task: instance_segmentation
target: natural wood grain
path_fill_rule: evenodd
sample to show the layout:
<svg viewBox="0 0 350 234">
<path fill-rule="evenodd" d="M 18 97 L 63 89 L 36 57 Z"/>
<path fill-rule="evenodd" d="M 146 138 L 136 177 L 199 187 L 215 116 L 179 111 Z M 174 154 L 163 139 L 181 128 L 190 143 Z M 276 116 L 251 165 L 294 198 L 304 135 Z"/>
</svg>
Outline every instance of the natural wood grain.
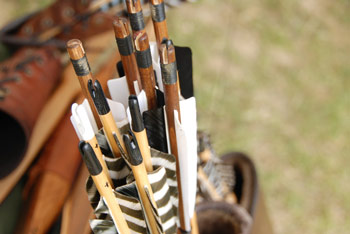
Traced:
<svg viewBox="0 0 350 234">
<path fill-rule="evenodd" d="M 146 132 L 145 128 L 143 131 L 139 132 L 133 132 L 135 136 L 139 146 L 140 150 L 147 172 L 151 172 L 153 171 L 153 167 L 152 165 L 150 149 Z"/>
<path fill-rule="evenodd" d="M 140 76 L 143 89 L 145 91 L 147 99 L 149 109 L 153 109 L 157 107 L 156 93 L 155 90 L 156 83 L 152 64 L 147 68 L 143 68 L 139 67 Z M 145 51 L 149 49 L 149 42 L 148 37 L 146 32 L 140 32 L 136 34 L 134 34 L 135 45 L 136 51 Z"/>
<path fill-rule="evenodd" d="M 107 206 L 113 218 L 114 223 L 117 225 L 119 234 L 120 233 L 130 234 L 130 230 L 128 226 L 121 210 L 118 202 L 115 196 L 111 186 L 109 183 L 107 178 L 104 173 L 101 173 L 95 176 L 91 176 L 100 194 L 105 200 Z"/>
<path fill-rule="evenodd" d="M 142 9 L 141 5 L 140 0 L 127 0 L 125 1 L 126 3 L 128 13 L 136 13 L 141 11 Z"/>
<path fill-rule="evenodd" d="M 164 20 L 160 22 L 155 22 L 157 21 L 151 20 L 153 21 L 153 25 L 156 37 L 156 39 L 158 47 L 159 48 L 164 38 L 167 39 L 169 39 L 168 30 L 166 20 L 165 18 Z M 164 0 L 151 0 L 150 3 L 150 4 L 154 5 L 158 5 L 164 2 L 162 1 Z"/>
<path fill-rule="evenodd" d="M 89 222 L 89 219 L 94 216 L 93 211 L 87 196 L 85 189 L 86 183 L 86 179 L 89 174 L 86 167 L 83 164 L 80 169 L 79 173 L 68 198 L 65 203 L 63 208 L 62 215 L 61 229 L 60 234 L 74 234 L 78 233 L 83 234 L 90 234 L 91 230 Z"/>
<path fill-rule="evenodd" d="M 44 220 L 54 220 L 57 218 L 64 203 L 65 199 L 69 192 L 70 187 L 66 180 L 58 176 L 53 172 L 48 172 L 40 176 L 34 188 L 33 187 L 34 193 L 29 197 L 30 203 L 29 207 L 27 207 L 28 213 L 22 213 L 26 215 L 27 219 L 25 219 L 24 223 L 19 225 L 19 230 L 16 232 L 25 234 L 30 233 L 41 234 L 46 233 L 51 226 L 52 222 L 47 222 Z M 56 186 L 50 186 L 53 182 Z"/>
<path fill-rule="evenodd" d="M 99 145 L 95 136 L 94 137 L 87 141 L 91 146 L 94 151 L 96 156 L 100 163 L 101 164 L 103 173 L 105 174 L 108 180 L 112 187 L 113 188 L 114 188 L 112 180 L 110 177 L 106 163 L 103 158 L 103 154 L 102 153 Z"/>
<path fill-rule="evenodd" d="M 165 109 L 167 118 L 168 130 L 171 152 L 176 158 L 176 173 L 178 185 L 179 216 L 180 226 L 182 230 L 186 230 L 185 226 L 184 213 L 184 208 L 182 195 L 181 176 L 179 163 L 178 152 L 178 148 L 176 136 L 174 111 L 177 111 L 179 121 L 181 122 L 180 108 L 179 103 L 179 95 L 177 81 L 171 84 L 166 84 L 163 79 L 164 90 L 165 104 Z M 174 46 L 166 43 L 162 43 L 160 47 L 160 59 L 162 64 L 167 64 L 174 63 L 176 59 L 175 58 L 175 50 Z"/>
<path fill-rule="evenodd" d="M 87 88 L 88 80 L 92 79 L 93 81 L 94 79 L 91 72 L 88 75 L 80 76 L 76 74 L 80 84 L 82 92 L 87 99 L 93 114 L 94 118 L 99 129 L 103 126 L 102 125 L 92 99 L 89 93 Z M 81 41 L 77 39 L 73 39 L 67 42 L 67 50 L 69 55 L 72 60 L 78 60 L 86 56 L 85 51 L 83 47 L 83 45 Z"/>
<path fill-rule="evenodd" d="M 113 117 L 111 111 L 104 115 L 100 115 L 100 117 L 103 127 L 104 132 L 106 136 L 112 151 L 113 155 L 116 157 L 120 157 L 121 155 L 120 151 L 116 142 L 113 135 L 115 133 L 124 151 L 125 151 L 125 147 L 122 137 L 121 139 L 121 135 Z"/>
<path fill-rule="evenodd" d="M 138 84 L 140 90 L 142 90 L 142 88 L 140 76 L 136 60 L 135 53 L 130 54 L 126 56 L 127 55 L 120 55 L 122 62 L 122 63 L 126 77 L 129 90 L 130 94 L 132 94 L 136 95 L 136 91 L 134 87 L 135 80 Z M 123 17 L 117 17 L 113 24 L 116 38 L 122 39 L 131 36 L 129 29 L 129 25 L 127 20 Z"/>
</svg>

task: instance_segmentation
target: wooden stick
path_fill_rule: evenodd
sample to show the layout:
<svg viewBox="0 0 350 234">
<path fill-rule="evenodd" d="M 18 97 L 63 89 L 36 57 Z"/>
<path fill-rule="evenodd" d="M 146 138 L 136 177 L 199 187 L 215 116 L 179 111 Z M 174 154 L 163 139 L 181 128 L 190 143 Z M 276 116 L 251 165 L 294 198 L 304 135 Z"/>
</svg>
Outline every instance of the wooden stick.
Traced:
<svg viewBox="0 0 350 234">
<path fill-rule="evenodd" d="M 103 198 L 109 210 L 112 217 L 114 223 L 117 229 L 118 233 L 126 233 L 126 234 L 130 233 L 128 226 L 121 210 L 118 202 L 113 192 L 111 185 L 105 175 L 102 171 L 102 168 L 93 150 L 89 144 L 83 141 L 79 142 L 79 148 L 84 161 L 95 184 L 100 194 Z"/>
<path fill-rule="evenodd" d="M 154 198 L 153 192 L 150 184 L 148 179 L 146 170 L 138 145 L 137 141 L 134 139 L 130 139 L 129 135 L 123 135 L 123 140 L 124 140 L 129 157 L 130 161 L 129 161 L 135 180 L 139 195 L 141 199 L 142 204 L 144 208 L 145 216 L 147 222 L 150 230 L 152 234 L 160 233 L 159 232 L 157 227 L 157 223 L 152 210 L 152 205 L 157 208 Z M 148 198 L 147 191 L 149 195 Z M 149 199 L 150 196 L 151 202 Z"/>
<path fill-rule="evenodd" d="M 129 98 L 129 104 L 130 112 L 132 120 L 132 130 L 135 136 L 139 146 L 141 153 L 147 172 L 149 172 L 153 171 L 153 168 L 151 158 L 151 154 L 147 136 L 144 126 L 139 106 L 137 97 L 134 95 L 130 95 Z"/>
<path fill-rule="evenodd" d="M 83 234 L 91 234 L 91 230 L 89 222 L 90 219 L 94 219 L 95 217 L 93 210 L 87 196 L 85 188 L 86 186 L 86 178 L 90 175 L 86 167 L 87 166 L 82 165 L 75 181 L 70 191 L 69 197 L 66 200 L 62 212 L 60 234 L 72 234 L 76 233 Z"/>
<path fill-rule="evenodd" d="M 67 50 L 71 60 L 74 69 L 79 81 L 84 97 L 87 98 L 89 104 L 91 109 L 98 128 L 99 130 L 102 126 L 102 124 L 99 118 L 95 107 L 92 99 L 87 89 L 88 80 L 94 80 L 90 68 L 84 49 L 81 41 L 77 39 L 72 39 L 67 42 Z"/>
<path fill-rule="evenodd" d="M 126 77 L 129 90 L 130 94 L 137 94 L 134 87 L 134 83 L 137 82 L 140 91 L 142 88 L 139 71 L 137 65 L 133 44 L 132 38 L 129 29 L 129 25 L 126 18 L 122 17 L 117 17 L 113 22 L 114 30 L 116 39 L 124 70 Z"/>
<path fill-rule="evenodd" d="M 204 185 L 207 190 L 209 196 L 212 201 L 219 201 L 223 199 L 222 196 L 220 196 L 216 190 L 215 186 L 210 182 L 207 176 L 203 170 L 204 169 L 200 166 L 199 165 L 197 176 L 199 181 L 204 184 Z"/>
<path fill-rule="evenodd" d="M 177 73 L 175 53 L 175 49 L 170 40 L 168 41 L 164 41 L 160 46 L 160 55 L 162 76 L 164 88 L 165 103 L 165 107 L 167 118 L 169 136 L 171 152 L 176 158 L 176 172 L 178 187 L 179 213 L 180 227 L 182 230 L 186 230 L 185 226 L 183 201 L 182 194 L 181 179 L 179 163 L 177 144 L 176 136 L 175 125 L 174 111 L 176 110 L 178 114 L 178 118 L 181 123 L 179 101 L 179 97 L 177 81 Z"/>
<path fill-rule="evenodd" d="M 140 0 L 126 0 L 126 3 L 128 15 L 133 33 L 134 34 L 141 32 L 145 32 L 145 25 Z"/>
<path fill-rule="evenodd" d="M 111 185 L 113 186 L 113 183 L 109 175 L 108 168 L 103 158 L 103 155 L 99 146 L 93 129 L 91 125 L 87 114 L 84 107 L 80 106 L 76 103 L 74 103 L 71 108 L 72 115 L 71 120 L 76 129 L 79 133 L 84 141 L 88 142 L 90 144 L 94 151 L 103 169 L 103 172 L 107 177 Z"/>
<path fill-rule="evenodd" d="M 139 32 L 134 35 L 135 44 L 136 52 L 136 57 L 138 66 L 140 73 L 141 78 L 142 86 L 146 94 L 149 109 L 153 109 L 157 107 L 157 102 L 156 98 L 155 85 L 156 87 L 155 77 L 152 64 L 152 60 L 149 43 L 148 37 L 146 32 Z"/>
<path fill-rule="evenodd" d="M 196 211 L 195 210 L 191 219 L 191 234 L 199 234 L 199 230 L 198 226 L 197 217 Z"/>
<path fill-rule="evenodd" d="M 167 27 L 165 11 L 164 4 L 163 0 L 151 0 L 151 11 L 152 19 L 156 37 L 158 48 L 160 48 L 160 45 L 164 39 L 169 39 L 168 31 Z"/>
<path fill-rule="evenodd" d="M 108 181 L 111 185 L 113 189 L 114 187 L 114 186 L 111 178 L 108 171 L 108 168 L 105 161 L 104 161 L 102 152 L 97 141 L 96 137 L 95 136 L 86 142 L 90 144 L 90 145 L 94 151 L 94 152 L 102 167 L 102 170 L 104 174 L 105 174 Z"/>
<path fill-rule="evenodd" d="M 115 157 L 119 157 L 121 156 L 118 145 L 117 144 L 115 140 L 113 135 L 115 134 L 122 147 L 125 152 L 125 146 L 122 139 L 110 109 L 103 91 L 101 85 L 98 80 L 95 80 L 94 85 L 91 79 L 88 82 L 88 88 L 97 110 L 102 123 L 104 132 L 111 148 L 112 152 Z"/>
</svg>

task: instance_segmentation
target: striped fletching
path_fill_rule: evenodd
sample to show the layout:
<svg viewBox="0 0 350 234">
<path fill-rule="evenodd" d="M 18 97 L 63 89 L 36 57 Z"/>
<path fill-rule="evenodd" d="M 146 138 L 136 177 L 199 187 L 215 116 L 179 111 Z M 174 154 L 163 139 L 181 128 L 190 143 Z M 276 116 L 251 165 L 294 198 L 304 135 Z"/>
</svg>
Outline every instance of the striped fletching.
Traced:
<svg viewBox="0 0 350 234">
<path fill-rule="evenodd" d="M 178 204 L 177 195 L 177 186 L 175 168 L 176 168 L 174 156 L 152 149 L 151 150 L 152 161 L 155 171 L 148 173 L 148 178 L 151 185 L 154 196 L 158 209 L 153 209 L 159 223 L 159 230 L 167 234 L 176 233 L 177 211 Z M 132 233 L 147 233 L 148 231 L 137 190 L 135 182 L 125 184 L 130 178 L 131 171 L 122 158 L 112 158 L 104 157 L 111 177 L 116 187 L 115 194 L 123 214 Z M 91 204 L 94 209 L 97 219 L 91 220 L 90 225 L 94 233 L 117 233 L 110 215 L 108 209 L 99 195 L 95 186 L 89 176 L 86 186 L 87 193 Z"/>
</svg>

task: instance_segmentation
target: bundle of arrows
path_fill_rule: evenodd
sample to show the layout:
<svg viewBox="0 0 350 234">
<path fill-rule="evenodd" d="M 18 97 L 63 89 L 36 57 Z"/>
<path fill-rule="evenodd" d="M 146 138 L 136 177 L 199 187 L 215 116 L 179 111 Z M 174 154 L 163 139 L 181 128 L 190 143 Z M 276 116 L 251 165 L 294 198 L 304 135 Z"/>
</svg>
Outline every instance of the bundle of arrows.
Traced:
<svg viewBox="0 0 350 234">
<path fill-rule="evenodd" d="M 216 191 L 217 186 L 212 184 L 201 168 L 197 169 L 197 144 L 196 102 L 192 90 L 192 76 L 191 53 L 189 48 L 175 47 L 168 34 L 163 0 L 154 0 L 150 2 L 151 16 L 153 23 L 155 42 L 150 41 L 145 26 L 140 0 L 126 0 L 127 18 L 117 16 L 111 25 L 114 29 L 117 47 L 122 61 L 117 66 L 119 74 L 124 76 L 113 79 L 99 78 L 107 81 L 108 90 L 104 90 L 105 85 L 92 74 L 81 40 L 73 39 L 67 42 L 68 53 L 85 98 L 81 104 L 73 103 L 71 121 L 80 140 L 79 150 L 90 174 L 86 187 L 89 200 L 94 210 L 95 216 L 89 223 L 95 233 L 105 232 L 112 233 L 198 233 L 198 229 L 195 210 L 197 187 L 197 178 L 203 190 L 209 191 L 211 201 L 221 196 Z M 112 99 L 106 98 L 107 91 Z"/>
<path fill-rule="evenodd" d="M 116 17 L 113 23 L 117 45 L 121 59 L 122 67 L 121 71 L 125 76 L 108 80 L 107 84 L 111 98 L 107 98 L 102 84 L 93 76 L 81 40 L 73 39 L 67 42 L 67 49 L 77 77 L 86 100 L 80 105 L 74 103 L 71 108 L 72 112 L 71 121 L 80 140 L 79 149 L 90 175 L 87 185 L 87 191 L 96 216 L 90 223 L 93 232 L 109 231 L 121 233 L 198 233 L 195 211 L 197 172 L 197 143 L 196 106 L 194 96 L 186 99 L 180 93 L 175 47 L 168 35 L 163 1 L 152 0 L 150 4 L 156 42 L 150 42 L 146 31 L 140 0 L 126 0 L 128 18 Z"/>
</svg>

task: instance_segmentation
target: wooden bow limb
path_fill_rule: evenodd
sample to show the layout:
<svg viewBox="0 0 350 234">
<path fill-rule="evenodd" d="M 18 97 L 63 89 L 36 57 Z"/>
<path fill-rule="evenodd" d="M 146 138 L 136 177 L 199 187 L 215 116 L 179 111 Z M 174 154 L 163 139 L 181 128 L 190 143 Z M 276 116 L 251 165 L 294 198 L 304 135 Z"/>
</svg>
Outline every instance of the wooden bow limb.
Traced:
<svg viewBox="0 0 350 234">
<path fill-rule="evenodd" d="M 88 177 L 89 173 L 85 166 L 82 165 L 76 180 L 72 188 L 71 192 L 64 205 L 62 213 L 62 218 L 60 232 L 62 234 L 74 234 L 78 233 L 83 234 L 90 234 L 91 230 L 89 220 L 94 218 L 93 210 L 87 197 L 85 189 L 86 183 L 86 178 Z"/>
</svg>

